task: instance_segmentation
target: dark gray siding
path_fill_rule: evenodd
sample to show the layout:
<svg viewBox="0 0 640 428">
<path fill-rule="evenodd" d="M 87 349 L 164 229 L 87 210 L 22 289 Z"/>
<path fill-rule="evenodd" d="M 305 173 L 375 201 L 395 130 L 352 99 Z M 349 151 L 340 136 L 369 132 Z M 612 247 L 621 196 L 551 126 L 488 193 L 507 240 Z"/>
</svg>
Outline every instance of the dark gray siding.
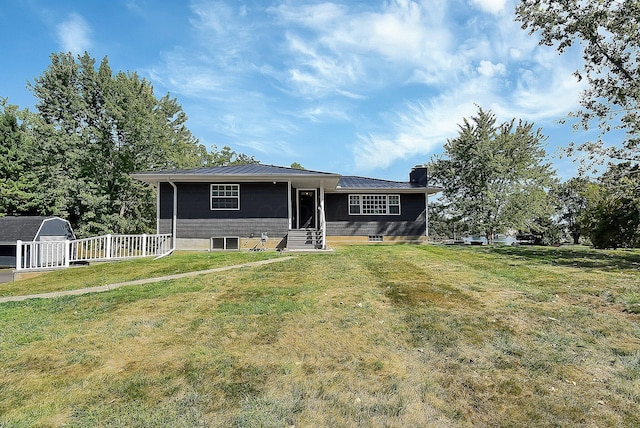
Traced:
<svg viewBox="0 0 640 428">
<path fill-rule="evenodd" d="M 374 235 L 397 236 L 421 236 L 425 235 L 426 229 L 426 225 L 424 221 L 424 215 L 422 218 L 415 221 L 403 221 L 399 222 L 377 221 L 379 222 L 371 221 L 330 221 L 327 222 L 327 236 L 367 236 Z"/>
<path fill-rule="evenodd" d="M 282 238 L 288 234 L 288 219 L 265 219 L 253 218 L 251 219 L 178 219 L 176 233 L 178 238 L 201 239 L 207 239 L 211 237 L 233 236 L 248 237 L 252 235 L 260 237 L 263 232 L 266 232 L 270 238 Z M 162 219 L 160 222 L 160 233 L 171 233 L 171 219 Z"/>
<path fill-rule="evenodd" d="M 327 236 L 363 236 L 376 235 L 399 236 L 421 236 L 426 233 L 425 194 L 401 194 L 401 215 L 348 215 L 348 194 L 326 194 L 326 208 Z"/>
<path fill-rule="evenodd" d="M 178 206 L 176 232 L 177 238 L 204 239 L 217 236 L 234 236 L 247 237 L 253 234 L 259 237 L 263 232 L 267 232 L 270 237 L 284 237 L 288 231 L 287 183 L 228 183 L 240 185 L 240 210 L 210 210 L 210 183 L 176 183 L 178 191 Z M 171 233 L 171 222 L 173 206 L 173 188 L 167 183 L 161 183 L 160 214 L 160 233 Z"/>
<path fill-rule="evenodd" d="M 288 214 L 287 203 L 287 183 L 233 183 L 228 184 L 240 184 L 240 210 L 210 210 L 210 183 L 176 183 L 178 191 L 178 211 L 177 215 L 179 219 L 245 219 L 249 218 L 272 219 L 287 219 Z M 161 183 L 160 219 L 171 219 L 173 207 L 173 188 L 167 183 Z"/>
</svg>

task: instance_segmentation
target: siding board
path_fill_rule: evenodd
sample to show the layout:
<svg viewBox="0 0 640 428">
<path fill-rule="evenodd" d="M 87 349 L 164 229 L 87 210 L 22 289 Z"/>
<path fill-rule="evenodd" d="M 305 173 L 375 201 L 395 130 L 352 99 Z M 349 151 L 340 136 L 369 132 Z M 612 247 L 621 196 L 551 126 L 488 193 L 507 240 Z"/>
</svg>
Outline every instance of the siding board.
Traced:
<svg viewBox="0 0 640 428">
<path fill-rule="evenodd" d="M 270 238 L 282 238 L 288 234 L 288 223 L 287 219 L 264 219 L 254 218 L 252 219 L 178 219 L 177 224 L 177 238 L 202 239 L 208 239 L 212 237 L 232 236 L 247 237 L 252 235 L 260 237 L 263 232 L 266 232 Z M 160 233 L 170 233 L 171 227 L 171 219 L 162 219 L 160 222 Z"/>
<path fill-rule="evenodd" d="M 244 219 L 248 218 L 277 219 L 287 219 L 287 183 L 227 183 L 240 185 L 240 210 L 210 210 L 210 184 L 226 184 L 217 182 L 215 183 L 175 183 L 178 190 L 178 219 Z M 161 195 L 160 200 L 160 219 L 171 219 L 173 207 L 173 188 L 167 183 L 161 183 L 160 188 Z"/>
<path fill-rule="evenodd" d="M 401 202 L 401 215 L 348 215 L 348 194 L 326 194 L 326 200 L 327 236 L 366 236 L 373 235 L 396 236 L 421 236 L 425 234 L 426 227 L 425 200 L 424 194 L 400 194 Z M 367 194 L 354 192 L 354 194 Z M 388 194 L 394 194 L 391 190 Z"/>
</svg>

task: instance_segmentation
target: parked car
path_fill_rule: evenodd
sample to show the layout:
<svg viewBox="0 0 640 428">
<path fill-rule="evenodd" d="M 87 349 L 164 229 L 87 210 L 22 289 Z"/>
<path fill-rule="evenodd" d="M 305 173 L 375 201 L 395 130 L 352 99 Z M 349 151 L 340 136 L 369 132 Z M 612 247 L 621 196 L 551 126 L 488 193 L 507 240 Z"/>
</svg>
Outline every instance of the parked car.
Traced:
<svg viewBox="0 0 640 428">
<path fill-rule="evenodd" d="M 493 242 L 494 244 L 503 245 L 509 245 L 509 246 L 513 245 L 517 245 L 517 240 L 515 237 L 498 235 L 498 236 L 494 238 Z"/>
<path fill-rule="evenodd" d="M 488 243 L 486 236 L 474 235 L 467 237 L 463 238 L 464 244 L 469 245 L 487 245 Z M 500 235 L 496 235 L 493 240 L 493 244 L 502 245 L 517 245 L 517 241 L 515 237 Z"/>
<path fill-rule="evenodd" d="M 465 237 L 463 239 L 465 244 L 468 245 L 487 245 L 487 241 L 486 237 L 482 236 L 474 235 L 475 236 Z"/>
</svg>

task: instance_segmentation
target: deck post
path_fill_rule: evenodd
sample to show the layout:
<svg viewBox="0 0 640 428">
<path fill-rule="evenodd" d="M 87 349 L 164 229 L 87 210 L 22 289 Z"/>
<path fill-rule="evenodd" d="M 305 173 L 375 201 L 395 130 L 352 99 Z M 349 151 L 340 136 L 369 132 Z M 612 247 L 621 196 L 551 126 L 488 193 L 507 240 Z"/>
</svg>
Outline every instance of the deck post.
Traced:
<svg viewBox="0 0 640 428">
<path fill-rule="evenodd" d="M 69 267 L 70 263 L 70 241 L 67 239 L 65 239 L 64 244 L 64 267 Z"/>
<path fill-rule="evenodd" d="M 326 227 L 325 204 L 325 191 L 324 184 L 322 181 L 320 188 L 320 219 L 321 223 L 322 241 L 322 249 L 325 250 L 326 248 Z"/>
<path fill-rule="evenodd" d="M 16 245 L 16 270 L 22 270 L 22 240 L 17 240 Z"/>
<path fill-rule="evenodd" d="M 143 234 L 142 237 L 142 246 L 141 244 L 142 250 L 142 257 L 145 257 L 146 255 L 147 238 L 147 234 Z"/>
<path fill-rule="evenodd" d="M 106 259 L 110 259 L 111 258 L 112 244 L 111 234 L 107 234 L 105 238 L 106 242 L 105 243 L 105 257 Z"/>
<path fill-rule="evenodd" d="M 291 181 L 286 182 L 288 186 L 287 190 L 288 194 L 287 198 L 288 220 L 288 230 L 292 230 L 292 185 Z"/>
</svg>

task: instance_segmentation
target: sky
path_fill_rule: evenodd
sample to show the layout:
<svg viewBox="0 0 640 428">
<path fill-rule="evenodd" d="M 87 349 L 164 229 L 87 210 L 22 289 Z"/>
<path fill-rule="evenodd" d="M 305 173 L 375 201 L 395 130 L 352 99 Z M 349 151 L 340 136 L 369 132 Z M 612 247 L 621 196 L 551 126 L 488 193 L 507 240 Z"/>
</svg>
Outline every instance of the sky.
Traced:
<svg viewBox="0 0 640 428">
<path fill-rule="evenodd" d="M 2 0 L 0 8 L 0 37 L 4 44 L 0 56 L 0 96 L 21 108 L 33 108 L 36 100 L 26 86 L 47 69 L 52 52 L 89 53 L 98 63 L 106 56 L 113 71 L 134 71 L 151 82 L 158 98 L 168 93 L 177 99 L 189 118 L 187 126 L 204 146 L 221 148 L 227 145 L 266 164 L 288 166 L 295 161 L 311 170 L 405 181 L 411 168 L 442 153 L 444 142 L 458 135 L 458 124 L 477 113 L 478 106 L 495 113 L 500 123 L 514 118 L 534 122 L 548 138 L 545 149 L 560 176 L 566 179 L 576 174 L 578 164 L 558 154 L 570 141 L 582 142 L 594 135 L 573 131 L 570 124 L 559 122 L 577 107 L 582 86 L 571 73 L 583 67 L 579 46 L 560 56 L 553 47 L 538 46 L 538 35 L 529 35 L 514 19 L 515 0 L 260 1 L 156 0 Z"/>
</svg>

